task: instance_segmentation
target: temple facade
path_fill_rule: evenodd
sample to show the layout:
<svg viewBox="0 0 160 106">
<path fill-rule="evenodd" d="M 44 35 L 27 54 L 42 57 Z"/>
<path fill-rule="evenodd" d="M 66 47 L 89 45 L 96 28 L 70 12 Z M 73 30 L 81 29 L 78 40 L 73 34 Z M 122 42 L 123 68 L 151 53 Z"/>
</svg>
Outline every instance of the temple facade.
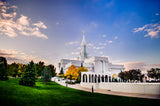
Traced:
<svg viewBox="0 0 160 106">
<path fill-rule="evenodd" d="M 84 32 L 83 34 L 83 38 L 81 44 L 81 49 L 79 57 L 76 59 L 78 60 L 63 59 L 62 58 L 59 64 L 59 67 L 58 67 L 60 71 L 63 67 L 64 74 L 65 72 L 66 74 L 66 72 L 71 65 L 76 65 L 74 66 L 79 67 L 83 66 L 87 68 L 88 70 L 88 72 L 84 72 L 80 75 L 82 75 L 81 79 L 82 77 L 81 81 L 87 81 L 87 82 L 92 80 L 92 82 L 101 81 L 108 81 L 114 77 L 118 79 L 119 79 L 118 77 L 118 73 L 125 70 L 124 65 L 120 65 L 112 64 L 113 63 L 109 62 L 108 57 L 102 57 L 94 56 L 92 57 L 88 56 L 87 49 L 87 44 L 86 42 Z M 102 79 L 98 80 L 98 78 L 99 77 Z M 95 79 L 96 78 L 97 76 L 97 79 Z M 93 77 L 90 77 L 91 76 Z M 94 80 L 93 79 L 94 77 Z"/>
</svg>

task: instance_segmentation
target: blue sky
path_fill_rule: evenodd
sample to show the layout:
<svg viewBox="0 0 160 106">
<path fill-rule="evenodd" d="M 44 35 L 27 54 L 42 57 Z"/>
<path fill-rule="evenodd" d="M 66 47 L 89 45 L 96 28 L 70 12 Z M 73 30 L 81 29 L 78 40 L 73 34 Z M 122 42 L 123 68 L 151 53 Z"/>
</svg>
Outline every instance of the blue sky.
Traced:
<svg viewBox="0 0 160 106">
<path fill-rule="evenodd" d="M 133 68 L 140 68 L 142 69 L 152 67 L 160 67 L 160 0 L 13 0 L 7 0 L 4 2 L 0 2 L 1 9 L 0 22 L 0 55 L 7 57 L 9 62 L 17 61 L 18 62 L 27 62 L 31 59 L 37 61 L 42 60 L 46 62 L 46 64 L 57 64 L 60 59 L 65 58 L 71 58 L 73 59 L 79 56 L 80 49 L 80 45 L 82 38 L 83 33 L 82 32 L 84 29 L 85 33 L 86 41 L 88 45 L 88 52 L 90 56 L 109 56 L 109 60 L 114 63 L 119 63 L 124 64 L 128 67 Z"/>
</svg>

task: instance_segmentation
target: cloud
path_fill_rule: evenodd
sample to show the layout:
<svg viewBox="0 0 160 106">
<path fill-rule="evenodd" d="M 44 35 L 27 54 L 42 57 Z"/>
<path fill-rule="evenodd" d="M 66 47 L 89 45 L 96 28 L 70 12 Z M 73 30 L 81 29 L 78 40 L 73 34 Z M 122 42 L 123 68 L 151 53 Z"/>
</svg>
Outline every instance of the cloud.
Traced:
<svg viewBox="0 0 160 106">
<path fill-rule="evenodd" d="M 45 34 L 41 33 L 42 32 L 38 29 L 41 28 L 45 29 L 47 28 L 44 24 L 44 23 L 40 21 L 37 23 L 30 24 L 30 19 L 26 16 L 22 14 L 21 13 L 20 17 L 15 17 L 17 16 L 17 12 L 16 12 L 18 8 L 17 6 L 11 5 L 8 4 L 4 2 L 0 2 L 0 13 L 1 11 L 0 20 L 0 35 L 5 35 L 11 37 L 17 37 L 18 35 L 33 36 L 39 37 L 42 38 L 48 39 L 48 38 Z"/>
<path fill-rule="evenodd" d="M 145 34 L 144 37 L 148 37 L 148 36 L 152 38 L 159 38 L 160 32 L 160 24 L 158 23 L 154 23 L 156 24 L 150 23 L 152 24 L 147 24 L 142 27 L 136 28 L 135 27 L 133 32 L 137 33 L 138 32 L 143 31 L 147 32 L 146 36 Z"/>
<path fill-rule="evenodd" d="M 150 64 L 147 66 L 154 68 L 158 68 L 159 67 L 160 69 L 160 64 Z"/>
<path fill-rule="evenodd" d="M 17 23 L 25 26 L 29 26 L 29 21 L 27 16 L 21 15 L 21 16 L 17 21 Z"/>
<path fill-rule="evenodd" d="M 64 45 L 72 45 L 80 43 L 77 41 L 72 41 L 74 42 L 68 42 Z"/>
<path fill-rule="evenodd" d="M 81 50 L 81 47 L 77 47 L 77 50 Z"/>
<path fill-rule="evenodd" d="M 106 45 L 108 44 L 104 43 L 99 43 L 99 45 L 107 46 Z"/>
<path fill-rule="evenodd" d="M 105 35 L 102 35 L 103 39 L 104 38 L 108 35 L 103 34 Z"/>
<path fill-rule="evenodd" d="M 147 23 L 146 25 L 142 26 L 144 27 L 134 28 L 134 32 L 136 32 L 143 31 L 148 25 Z"/>
<path fill-rule="evenodd" d="M 59 25 L 61 23 L 57 22 L 56 21 L 56 25 Z"/>
<path fill-rule="evenodd" d="M 6 57 L 7 61 L 8 64 L 9 62 L 9 64 L 14 62 L 19 63 L 27 63 L 31 61 L 32 59 L 34 62 L 43 61 L 46 63 L 48 63 L 48 62 L 42 59 L 39 59 L 37 56 L 29 55 L 21 51 L 16 50 L 12 49 L 0 49 L 0 56 L 5 57 Z"/>
<path fill-rule="evenodd" d="M 116 37 L 115 35 L 114 39 L 118 39 L 117 35 Z"/>
<path fill-rule="evenodd" d="M 99 52 L 102 56 L 103 52 L 102 51 Z"/>
<path fill-rule="evenodd" d="M 80 53 L 78 52 L 72 52 L 72 55 L 78 55 Z"/>
<path fill-rule="evenodd" d="M 114 42 L 110 40 L 111 41 L 105 41 L 108 42 L 110 44 Z"/>
<path fill-rule="evenodd" d="M 87 46 L 91 47 L 95 45 L 93 43 L 89 43 L 88 42 Z"/>
<path fill-rule="evenodd" d="M 93 49 L 100 50 L 100 49 L 104 49 L 106 47 L 95 47 L 94 45 Z"/>
<path fill-rule="evenodd" d="M 97 26 L 98 28 L 98 24 L 94 22 L 91 22 L 90 25 L 96 28 Z"/>
<path fill-rule="evenodd" d="M 148 69 L 149 70 L 152 68 L 159 68 L 160 66 L 160 64 L 148 64 L 147 62 L 143 61 L 139 61 L 135 62 L 131 62 L 121 63 L 124 64 L 125 70 L 127 71 L 133 69 L 139 69 L 143 72 L 141 73 L 146 73 Z"/>
<path fill-rule="evenodd" d="M 139 70 L 143 71 L 147 69 L 145 68 L 147 64 L 145 63 L 147 62 L 141 62 L 137 61 L 139 62 L 131 62 L 123 63 L 124 65 L 126 71 L 127 69 L 127 71 L 131 69 L 141 69 Z"/>
<path fill-rule="evenodd" d="M 154 14 L 157 16 L 160 14 L 158 13 Z"/>
<path fill-rule="evenodd" d="M 46 24 L 45 26 L 43 22 L 40 21 L 37 23 L 32 24 L 40 28 L 47 29 L 47 28 Z"/>
</svg>

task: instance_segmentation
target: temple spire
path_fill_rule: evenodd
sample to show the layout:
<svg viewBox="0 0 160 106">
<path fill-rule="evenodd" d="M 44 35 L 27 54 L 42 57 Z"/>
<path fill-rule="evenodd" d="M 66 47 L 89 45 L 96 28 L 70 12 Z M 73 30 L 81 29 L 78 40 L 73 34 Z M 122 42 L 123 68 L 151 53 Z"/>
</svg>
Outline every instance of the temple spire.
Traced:
<svg viewBox="0 0 160 106">
<path fill-rule="evenodd" d="M 81 45 L 86 45 L 85 36 L 85 31 L 83 31 L 83 39 L 81 43 Z"/>
<path fill-rule="evenodd" d="M 85 31 L 83 31 L 83 38 L 81 44 L 81 50 L 80 57 L 83 62 L 85 58 L 86 60 L 87 56 L 87 45 L 85 39 Z"/>
</svg>

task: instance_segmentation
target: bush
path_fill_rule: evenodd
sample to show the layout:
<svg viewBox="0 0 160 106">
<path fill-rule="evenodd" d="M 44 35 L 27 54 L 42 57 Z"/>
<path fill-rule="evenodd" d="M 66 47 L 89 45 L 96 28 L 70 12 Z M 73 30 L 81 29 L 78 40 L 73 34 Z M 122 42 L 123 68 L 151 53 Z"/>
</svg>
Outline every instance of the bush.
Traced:
<svg viewBox="0 0 160 106">
<path fill-rule="evenodd" d="M 35 75 L 36 75 L 35 71 L 36 69 L 33 61 L 31 61 L 26 67 L 24 73 L 22 77 L 19 81 L 20 86 L 21 85 L 30 86 L 34 86 L 35 84 L 35 79 L 36 81 Z"/>
</svg>

